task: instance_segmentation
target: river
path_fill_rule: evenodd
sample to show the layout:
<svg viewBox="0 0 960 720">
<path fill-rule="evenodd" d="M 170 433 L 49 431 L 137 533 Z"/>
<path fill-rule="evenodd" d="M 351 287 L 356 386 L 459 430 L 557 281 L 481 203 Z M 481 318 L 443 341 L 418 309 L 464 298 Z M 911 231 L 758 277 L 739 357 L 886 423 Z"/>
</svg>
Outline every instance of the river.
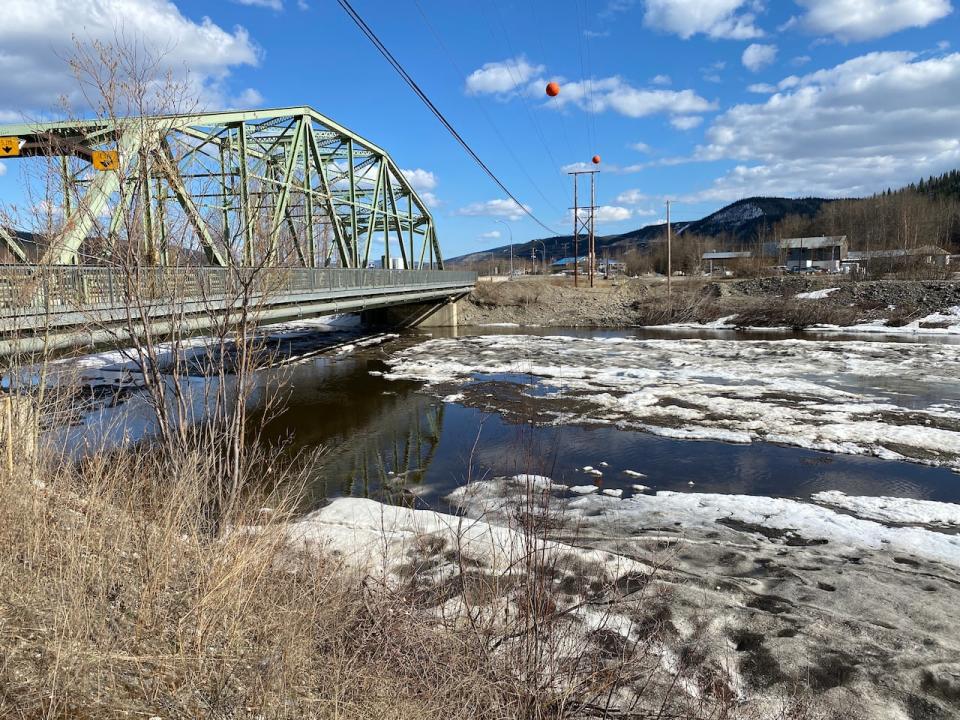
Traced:
<svg viewBox="0 0 960 720">
<path fill-rule="evenodd" d="M 292 451 L 320 445 L 328 451 L 314 471 L 309 503 L 346 494 L 442 507 L 445 495 L 469 480 L 522 473 L 543 474 L 570 485 L 593 485 L 624 494 L 667 490 L 809 499 L 816 492 L 836 490 L 855 496 L 887 496 L 960 503 L 960 480 L 951 457 L 935 459 L 926 439 L 934 432 L 953 434 L 960 407 L 960 383 L 951 363 L 960 363 L 960 347 L 943 339 L 836 337 L 799 340 L 791 336 L 749 335 L 726 332 L 604 331 L 483 327 L 461 328 L 457 334 L 409 332 L 385 344 L 292 366 L 275 379 L 286 400 L 266 426 L 264 442 L 288 442 Z M 726 407 L 705 420 L 701 409 L 722 402 Z M 878 423 L 885 429 L 878 437 L 856 437 L 865 427 L 876 436 Z M 640 391 L 668 392 L 660 397 L 637 399 Z M 745 438 L 745 417 L 752 426 Z"/>
</svg>

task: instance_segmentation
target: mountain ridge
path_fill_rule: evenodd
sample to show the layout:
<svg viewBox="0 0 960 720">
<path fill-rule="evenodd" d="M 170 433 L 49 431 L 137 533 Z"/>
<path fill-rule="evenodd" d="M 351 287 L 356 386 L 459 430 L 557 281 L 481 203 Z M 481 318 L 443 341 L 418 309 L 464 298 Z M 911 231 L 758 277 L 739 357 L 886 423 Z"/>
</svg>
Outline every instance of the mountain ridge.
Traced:
<svg viewBox="0 0 960 720">
<path fill-rule="evenodd" d="M 673 231 L 679 236 L 688 233 L 718 238 L 731 245 L 738 245 L 757 240 L 759 231 L 778 222 L 789 215 L 815 216 L 822 206 L 834 201 L 826 198 L 789 198 L 757 196 L 738 200 L 696 221 L 672 222 Z M 666 223 L 643 227 L 623 233 L 595 237 L 597 253 L 618 253 L 646 246 L 666 234 Z M 554 259 L 574 255 L 573 235 L 560 235 L 513 244 L 514 257 L 529 258 L 533 249 L 539 260 L 545 248 L 548 259 Z M 446 264 L 467 264 L 481 262 L 492 257 L 498 260 L 509 257 L 511 245 L 507 244 L 446 259 Z M 585 251 L 585 239 L 581 235 L 580 254 Z"/>
</svg>

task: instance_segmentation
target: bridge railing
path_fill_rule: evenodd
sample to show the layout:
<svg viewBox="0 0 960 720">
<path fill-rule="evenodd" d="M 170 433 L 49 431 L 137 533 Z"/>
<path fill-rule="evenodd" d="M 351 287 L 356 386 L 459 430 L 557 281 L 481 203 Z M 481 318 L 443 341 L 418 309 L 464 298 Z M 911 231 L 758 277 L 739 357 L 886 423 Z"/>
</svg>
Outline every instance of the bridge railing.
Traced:
<svg viewBox="0 0 960 720">
<path fill-rule="evenodd" d="M 133 300 L 144 303 L 219 300 L 236 297 L 279 298 L 353 291 L 395 289 L 399 291 L 430 287 L 459 287 L 471 285 L 476 281 L 476 273 L 463 271 L 354 269 L 342 268 L 272 268 L 258 269 L 202 267 L 149 267 L 130 270 L 92 266 L 16 266 L 0 267 L 0 317 L 56 312 L 72 312 L 95 308 L 123 307 Z"/>
</svg>

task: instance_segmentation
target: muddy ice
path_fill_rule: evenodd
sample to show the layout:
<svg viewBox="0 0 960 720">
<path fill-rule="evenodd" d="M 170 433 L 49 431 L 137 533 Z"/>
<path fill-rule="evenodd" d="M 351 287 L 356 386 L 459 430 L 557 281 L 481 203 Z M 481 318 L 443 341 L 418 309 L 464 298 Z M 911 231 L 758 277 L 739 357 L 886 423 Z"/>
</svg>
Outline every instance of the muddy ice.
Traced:
<svg viewBox="0 0 960 720">
<path fill-rule="evenodd" d="M 804 697 L 828 716 L 851 718 L 952 718 L 960 716 L 960 567 L 960 526 L 889 526 L 832 508 L 789 500 L 689 493 L 661 493 L 622 500 L 601 494 L 582 496 L 555 486 L 551 502 L 564 522 L 550 536 L 579 547 L 605 550 L 655 569 L 652 575 L 653 595 L 669 598 L 670 623 L 665 643 L 679 653 L 693 641 L 709 663 L 726 670 L 729 684 L 746 708 L 771 707 L 783 696 Z M 502 479 L 473 484 L 451 496 L 468 516 L 507 524 L 528 495 L 521 482 Z"/>
<path fill-rule="evenodd" d="M 550 588 L 550 613 L 563 619 L 553 626 L 560 657 L 550 667 L 566 668 L 568 685 L 585 686 L 577 672 L 586 656 L 609 671 L 629 648 L 642 650 L 642 676 L 625 681 L 611 696 L 618 713 L 653 711 L 664 697 L 677 717 L 717 716 L 720 707 L 732 718 L 820 718 L 883 719 L 951 718 L 960 716 L 960 626 L 955 620 L 960 601 L 960 542 L 955 527 L 889 525 L 849 514 L 852 510 L 787 500 L 687 493 L 662 493 L 622 499 L 600 494 L 583 495 L 539 475 L 476 482 L 450 495 L 461 516 L 395 507 L 359 499 L 338 499 L 291 528 L 291 536 L 306 545 L 318 544 L 409 593 L 411 603 L 463 633 L 473 628 L 464 618 L 511 618 L 526 604 L 531 547 Z M 497 651 L 511 652 L 506 642 Z"/>
</svg>

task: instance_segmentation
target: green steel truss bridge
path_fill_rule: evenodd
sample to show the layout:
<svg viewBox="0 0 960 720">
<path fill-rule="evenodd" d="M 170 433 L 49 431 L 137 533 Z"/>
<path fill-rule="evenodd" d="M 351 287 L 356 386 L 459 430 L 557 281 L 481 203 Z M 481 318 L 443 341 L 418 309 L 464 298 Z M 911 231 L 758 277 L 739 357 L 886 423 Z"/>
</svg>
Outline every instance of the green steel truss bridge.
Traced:
<svg viewBox="0 0 960 720">
<path fill-rule="evenodd" d="M 277 109 L 25 124 L 0 126 L 0 157 L 10 164 L 23 163 L 21 176 L 48 213 L 14 220 L 0 216 L 0 336 L 16 331 L 69 330 L 92 316 L 101 325 L 129 309 L 131 268 L 136 268 L 137 286 L 148 276 L 152 306 L 163 306 L 162 288 L 177 289 L 177 300 L 195 300 L 232 307 L 231 288 L 246 271 L 271 276 L 275 297 L 265 301 L 275 315 L 378 308 L 422 302 L 445 302 L 471 289 L 475 275 L 445 271 L 433 217 L 428 208 L 385 150 L 306 106 Z M 171 314 L 160 309 L 143 322 L 168 321 Z"/>
</svg>

